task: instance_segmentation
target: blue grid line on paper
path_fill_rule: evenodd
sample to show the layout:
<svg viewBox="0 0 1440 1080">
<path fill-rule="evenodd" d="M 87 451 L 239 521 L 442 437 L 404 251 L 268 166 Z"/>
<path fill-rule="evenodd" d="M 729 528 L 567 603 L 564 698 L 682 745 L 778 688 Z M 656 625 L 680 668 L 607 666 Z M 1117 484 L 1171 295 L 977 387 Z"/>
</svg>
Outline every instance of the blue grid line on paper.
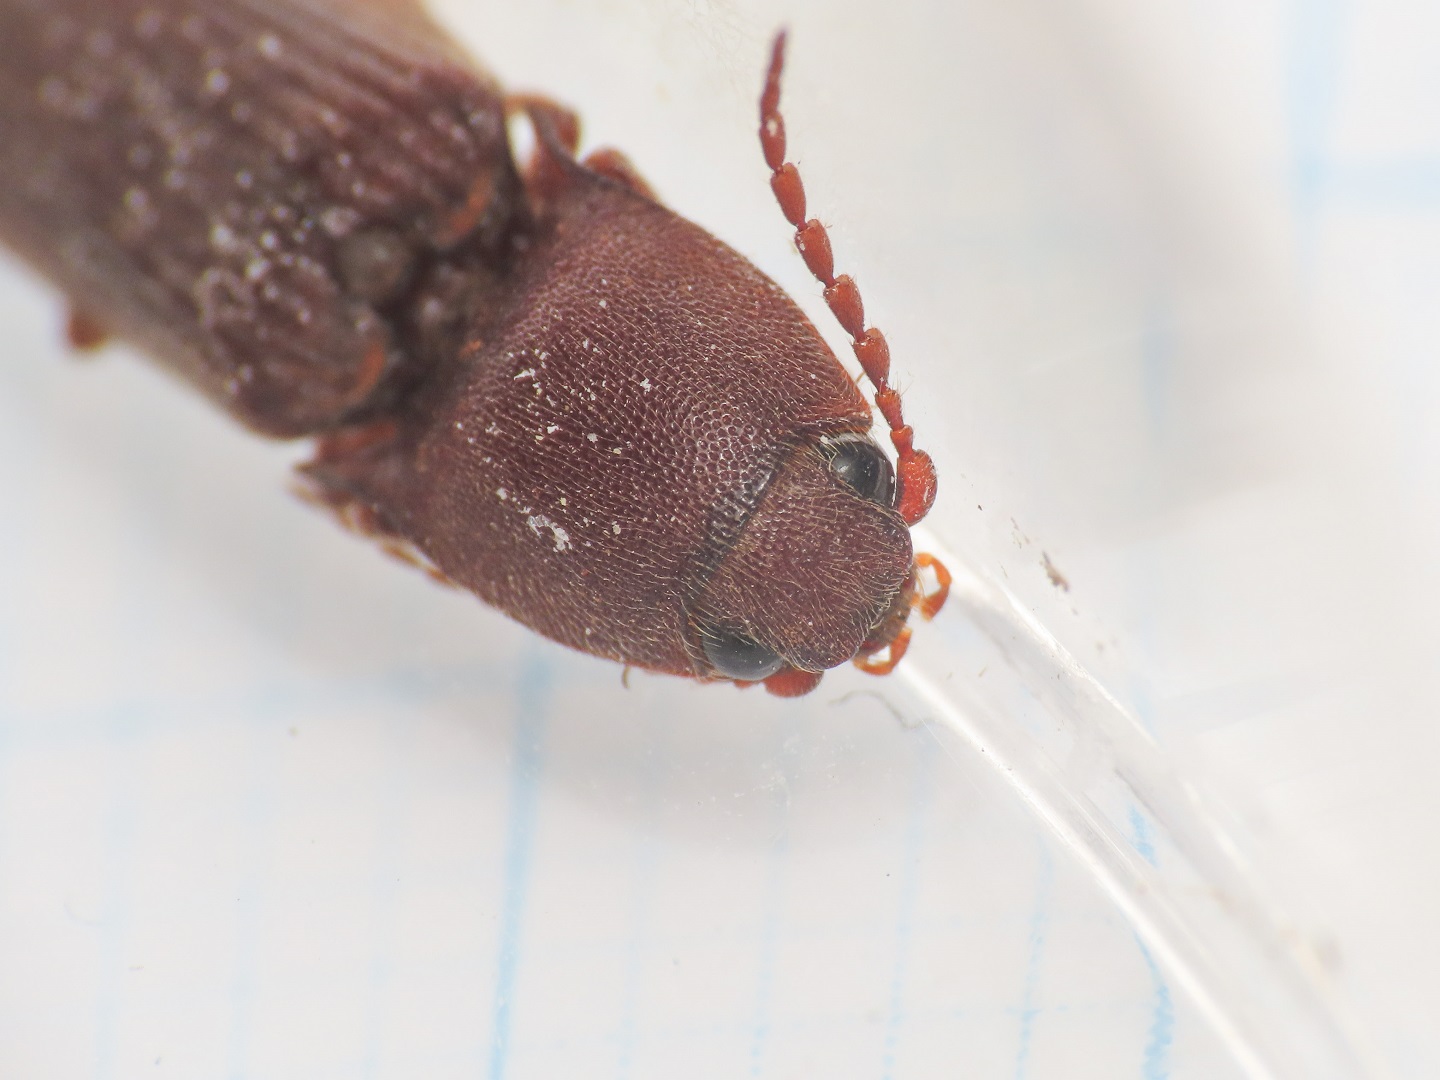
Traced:
<svg viewBox="0 0 1440 1080">
<path fill-rule="evenodd" d="M 1418 154 L 1413 156 L 1363 161 L 1332 161 L 1328 163 L 1321 181 L 1321 193 L 1327 203 L 1404 215 L 1420 212 L 1432 212 L 1440 207 L 1440 157 L 1433 154 Z"/>
<path fill-rule="evenodd" d="M 1297 6 L 1290 40 L 1288 109 L 1291 164 L 1291 200 L 1297 227 L 1299 261 L 1302 268 L 1313 267 L 1318 252 L 1320 211 L 1330 165 L 1330 136 L 1340 92 L 1343 57 L 1350 12 L 1347 0 L 1302 0 Z"/>
<path fill-rule="evenodd" d="M 91 705 L 84 704 L 54 708 L 9 706 L 5 733 L 9 745 L 49 745 L 109 738 L 115 716 L 129 716 L 148 739 L 174 730 L 193 730 L 211 718 L 247 715 L 275 725 L 291 716 L 317 709 L 339 710 L 358 705 L 393 704 L 426 704 L 479 691 L 490 694 L 510 673 L 496 664 L 469 663 L 445 667 L 397 668 L 377 673 L 346 673 L 328 677 L 291 677 L 193 695 L 132 696 Z"/>
<path fill-rule="evenodd" d="M 1170 1076 L 1170 1049 L 1174 1040 L 1175 1011 L 1173 998 L 1168 984 L 1148 948 L 1138 935 L 1136 939 L 1153 984 L 1155 996 L 1143 1059 L 1142 1074 L 1143 1080 L 1167 1080 Z M 1138 806 L 1131 805 L 1129 814 L 1136 851 L 1151 865 L 1157 865 L 1157 855 L 1149 823 Z"/>
<path fill-rule="evenodd" d="M 373 827 L 378 842 L 371 888 L 371 900 L 373 907 L 373 932 L 367 988 L 368 996 L 364 1043 L 360 1060 L 361 1075 L 369 1079 L 379 1075 L 390 995 L 395 979 L 401 893 L 400 877 L 395 868 L 402 864 L 407 810 L 413 790 L 407 770 L 403 768 L 410 727 L 402 717 L 392 715 L 387 723 L 392 768 L 386 771 L 387 781 Z"/>
<path fill-rule="evenodd" d="M 488 1074 L 491 1080 L 504 1080 L 509 1063 L 516 986 L 520 965 L 520 948 L 534 847 L 539 798 L 539 778 L 543 763 L 543 748 L 552 677 L 550 668 L 533 649 L 521 664 L 516 686 L 516 703 L 504 875 L 504 893 L 491 1020 L 491 1037 Z"/>
<path fill-rule="evenodd" d="M 1019 1027 L 1014 1074 L 1015 1080 L 1024 1080 L 1028 1069 L 1035 1023 L 1040 1011 L 1037 1003 L 1039 982 L 1049 927 L 1051 894 L 1054 881 L 1054 861 L 1047 844 L 1042 840 L 1039 845 L 1040 858 L 1038 867 L 1034 906 L 1029 936 L 1030 949 L 1019 1011 Z"/>
</svg>

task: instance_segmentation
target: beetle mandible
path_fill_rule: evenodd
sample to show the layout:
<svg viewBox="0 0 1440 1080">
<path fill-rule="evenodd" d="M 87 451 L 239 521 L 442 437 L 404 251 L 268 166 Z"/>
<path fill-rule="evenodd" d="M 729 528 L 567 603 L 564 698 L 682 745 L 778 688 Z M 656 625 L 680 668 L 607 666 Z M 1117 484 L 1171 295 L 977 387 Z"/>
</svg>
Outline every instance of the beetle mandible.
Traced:
<svg viewBox="0 0 1440 1080">
<path fill-rule="evenodd" d="M 854 659 L 869 671 L 889 671 L 904 651 L 911 609 L 933 615 L 947 587 L 943 567 L 913 553 L 909 531 L 934 501 L 935 471 L 902 418 L 883 336 L 865 326 L 858 288 L 834 272 L 825 228 L 807 217 L 798 172 L 787 162 L 778 96 L 785 38 L 777 37 L 761 101 L 761 141 L 776 197 L 872 385 L 898 455 L 898 475 L 868 434 L 872 413 L 860 390 L 792 300 L 734 250 L 661 205 L 622 154 L 604 149 L 578 159 L 579 125 L 573 113 L 540 97 L 506 96 L 417 6 L 397 0 L 0 0 L 0 238 L 68 294 L 76 345 L 112 334 L 141 346 L 254 431 L 274 437 L 317 437 L 314 459 L 301 469 L 310 495 L 356 528 L 556 641 L 624 664 L 698 678 L 758 682 L 785 696 L 812 690 L 824 670 Z M 523 163 L 511 154 L 506 117 L 527 115 L 536 146 Z M 940 589 L 926 596 L 917 569 L 933 563 Z"/>
</svg>

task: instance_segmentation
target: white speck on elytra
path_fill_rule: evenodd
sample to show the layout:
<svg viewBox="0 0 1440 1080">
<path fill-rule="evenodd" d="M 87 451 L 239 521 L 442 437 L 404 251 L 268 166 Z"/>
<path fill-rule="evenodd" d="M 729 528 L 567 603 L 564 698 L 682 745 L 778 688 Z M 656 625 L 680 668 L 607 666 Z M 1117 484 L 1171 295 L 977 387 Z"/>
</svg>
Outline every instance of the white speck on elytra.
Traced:
<svg viewBox="0 0 1440 1080">
<path fill-rule="evenodd" d="M 537 373 L 536 368 L 527 368 L 517 373 L 513 378 L 513 380 L 517 381 L 528 378 L 533 378 Z"/>
<path fill-rule="evenodd" d="M 573 548 L 567 531 L 546 516 L 547 515 L 532 515 L 527 518 L 527 524 L 534 534 L 539 537 L 542 529 L 549 529 L 552 534 L 555 552 L 562 552 Z"/>
<path fill-rule="evenodd" d="M 552 434 L 559 430 L 559 425 L 551 424 L 546 427 L 546 433 Z"/>
<path fill-rule="evenodd" d="M 603 298 L 598 301 L 598 306 L 603 309 L 608 309 L 608 301 Z"/>
<path fill-rule="evenodd" d="M 593 444 L 598 441 L 598 435 L 594 433 L 589 433 L 586 435 L 586 439 Z"/>
<path fill-rule="evenodd" d="M 649 393 L 653 388 L 647 377 L 641 381 L 640 385 L 645 393 Z"/>
<path fill-rule="evenodd" d="M 620 455 L 623 453 L 622 448 L 618 447 L 612 449 L 612 453 L 616 455 Z"/>
<path fill-rule="evenodd" d="M 507 489 L 503 487 L 496 489 L 496 496 L 502 501 L 508 500 L 509 495 Z"/>
<path fill-rule="evenodd" d="M 612 533 L 618 536 L 621 532 L 621 528 L 617 522 L 612 524 Z"/>
</svg>

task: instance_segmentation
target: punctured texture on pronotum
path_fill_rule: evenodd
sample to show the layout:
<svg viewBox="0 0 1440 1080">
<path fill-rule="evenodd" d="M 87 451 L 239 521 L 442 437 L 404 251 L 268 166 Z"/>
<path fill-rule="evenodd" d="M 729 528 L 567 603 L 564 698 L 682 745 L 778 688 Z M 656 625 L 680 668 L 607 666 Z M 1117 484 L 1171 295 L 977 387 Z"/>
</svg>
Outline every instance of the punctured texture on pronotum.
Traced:
<svg viewBox="0 0 1440 1080">
<path fill-rule="evenodd" d="M 578 161 L 575 115 L 539 97 L 508 97 L 411 3 L 386 0 L 0 0 L 0 238 L 68 294 L 77 345 L 111 334 L 137 343 L 253 430 L 276 437 L 317 436 L 315 459 L 302 470 L 309 495 L 355 527 L 554 640 L 625 664 L 704 679 L 762 682 L 781 695 L 811 690 L 824 670 L 856 657 L 870 670 L 889 670 L 905 649 L 907 613 L 939 602 L 920 593 L 909 529 L 934 499 L 934 471 L 901 418 L 883 337 L 864 326 L 858 290 L 847 276 L 834 277 L 824 228 L 806 219 L 797 172 L 785 162 L 779 111 L 780 40 L 762 100 L 762 139 L 782 208 L 872 384 L 898 454 L 898 477 L 870 438 L 871 408 L 807 318 L 775 284 L 724 244 L 659 204 L 622 154 L 604 149 Z M 528 115 L 536 147 L 527 162 L 513 160 L 506 119 Z"/>
</svg>

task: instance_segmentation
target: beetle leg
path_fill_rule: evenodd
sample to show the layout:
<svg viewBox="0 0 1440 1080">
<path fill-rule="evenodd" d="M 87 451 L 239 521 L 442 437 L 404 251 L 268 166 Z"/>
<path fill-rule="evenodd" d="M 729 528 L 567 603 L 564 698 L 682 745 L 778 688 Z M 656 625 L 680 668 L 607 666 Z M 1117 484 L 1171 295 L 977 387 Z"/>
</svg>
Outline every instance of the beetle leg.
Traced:
<svg viewBox="0 0 1440 1080">
<path fill-rule="evenodd" d="M 658 202 L 653 191 L 626 155 L 620 151 L 612 148 L 600 148 L 588 154 L 582 162 L 587 169 L 617 182 L 649 200 Z"/>
<path fill-rule="evenodd" d="M 580 136 L 580 122 L 576 112 L 546 96 L 534 94 L 513 94 L 506 97 L 504 102 L 507 115 L 525 112 L 536 129 L 538 143 L 542 129 L 547 129 L 557 148 L 570 158 L 574 158 L 578 148 Z"/>
<path fill-rule="evenodd" d="M 530 201 L 532 214 L 543 218 L 545 206 L 566 186 L 567 163 L 572 170 L 580 136 L 580 122 L 575 112 L 543 96 L 521 94 L 508 96 L 505 100 L 507 117 L 523 113 L 528 119 L 534 134 L 534 145 L 527 159 L 521 164 L 522 180 Z"/>
<path fill-rule="evenodd" d="M 911 635 L 910 627 L 904 627 L 888 645 L 885 651 L 885 660 L 875 659 L 879 654 L 858 654 L 853 661 L 854 665 L 865 673 L 875 675 L 887 675 L 894 671 L 907 651 Z"/>
<path fill-rule="evenodd" d="M 97 350 L 109 342 L 110 334 L 103 324 L 84 308 L 72 305 L 68 313 L 66 327 L 66 338 L 71 347 L 78 351 L 87 353 Z"/>
<path fill-rule="evenodd" d="M 459 588 L 419 547 L 396 531 L 380 510 L 346 482 L 345 467 L 347 461 L 381 450 L 396 436 L 396 425 L 387 420 L 340 430 L 317 441 L 314 460 L 300 467 L 295 492 L 305 501 L 329 511 L 341 525 L 350 531 L 374 541 L 386 554 L 422 571 L 437 583 Z"/>
<path fill-rule="evenodd" d="M 480 168 L 470 187 L 465 202 L 446 217 L 435 240 L 438 247 L 445 249 L 458 243 L 473 232 L 490 209 L 496 195 L 498 180 L 498 167 L 493 164 Z"/>
<path fill-rule="evenodd" d="M 917 590 L 913 603 L 923 618 L 928 621 L 934 618 L 942 608 L 947 600 L 953 579 L 947 568 L 932 554 L 922 552 L 916 554 L 915 559 L 917 568 L 928 568 L 934 573 L 937 587 L 934 592 L 924 592 Z"/>
<path fill-rule="evenodd" d="M 822 673 L 810 672 L 792 668 L 787 668 L 763 680 L 766 690 L 773 695 L 786 698 L 802 696 L 811 692 L 818 686 L 822 678 Z"/>
</svg>

